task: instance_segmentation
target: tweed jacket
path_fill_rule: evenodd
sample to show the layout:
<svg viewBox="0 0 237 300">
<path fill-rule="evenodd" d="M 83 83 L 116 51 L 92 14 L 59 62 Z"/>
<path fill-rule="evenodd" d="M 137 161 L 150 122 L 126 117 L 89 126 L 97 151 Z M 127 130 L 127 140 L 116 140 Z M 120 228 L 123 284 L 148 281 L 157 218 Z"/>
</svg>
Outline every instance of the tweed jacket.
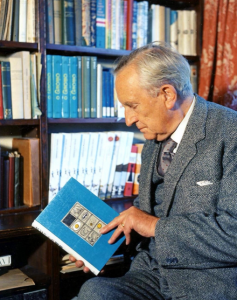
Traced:
<svg viewBox="0 0 237 300">
<path fill-rule="evenodd" d="M 173 299 L 195 299 L 200 300 L 207 299 L 224 300 L 237 299 L 237 153 L 237 113 L 232 110 L 207 101 L 196 95 L 196 103 L 177 152 L 164 178 L 163 199 L 158 199 L 161 207 L 160 219 L 156 224 L 155 238 L 156 258 L 158 262 L 161 275 L 166 279 L 173 295 Z M 142 210 L 152 214 L 151 199 L 151 185 L 153 168 L 159 151 L 160 143 L 153 141 L 146 141 L 142 155 L 142 164 L 140 178 L 139 196 L 134 203 Z"/>
</svg>

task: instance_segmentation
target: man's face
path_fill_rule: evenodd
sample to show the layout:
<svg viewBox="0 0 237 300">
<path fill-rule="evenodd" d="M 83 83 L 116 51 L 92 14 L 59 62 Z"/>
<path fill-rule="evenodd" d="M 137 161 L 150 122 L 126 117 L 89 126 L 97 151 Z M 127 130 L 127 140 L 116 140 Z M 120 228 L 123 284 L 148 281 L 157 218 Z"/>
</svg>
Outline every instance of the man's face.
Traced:
<svg viewBox="0 0 237 300">
<path fill-rule="evenodd" d="M 135 123 L 137 127 L 143 134 L 146 139 L 150 140 L 154 139 L 160 141 L 166 139 L 174 131 L 171 125 L 172 115 L 171 111 L 167 109 L 166 100 L 164 92 L 160 92 L 156 97 L 152 97 L 145 89 L 140 87 L 139 77 L 133 65 L 131 65 L 126 67 L 119 72 L 117 76 L 115 85 L 119 101 L 124 106 L 125 110 L 125 115 L 126 125 L 130 126 Z"/>
</svg>

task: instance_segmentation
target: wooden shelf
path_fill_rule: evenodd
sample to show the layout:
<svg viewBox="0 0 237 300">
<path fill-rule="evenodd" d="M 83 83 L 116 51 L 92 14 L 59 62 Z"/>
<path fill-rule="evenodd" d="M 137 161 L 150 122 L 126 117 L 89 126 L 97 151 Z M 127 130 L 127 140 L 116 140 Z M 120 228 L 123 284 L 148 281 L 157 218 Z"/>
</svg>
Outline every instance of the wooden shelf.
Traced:
<svg viewBox="0 0 237 300">
<path fill-rule="evenodd" d="M 0 125 L 3 126 L 29 126 L 33 125 L 31 126 L 36 126 L 40 124 L 40 120 L 38 119 L 1 119 L 0 121 Z"/>
<path fill-rule="evenodd" d="M 6 48 L 7 52 L 8 52 L 12 50 L 19 50 L 24 51 L 22 50 L 33 51 L 37 51 L 38 49 L 38 43 L 32 43 L 20 42 L 6 41 L 2 41 L 1 39 L 0 44 L 0 51 L 5 50 Z"/>
<path fill-rule="evenodd" d="M 48 121 L 49 124 L 86 124 L 94 124 L 113 123 L 125 123 L 125 119 L 123 118 L 94 118 L 96 119 L 88 118 L 64 118 L 66 119 L 61 118 L 59 119 L 49 118 Z"/>
</svg>

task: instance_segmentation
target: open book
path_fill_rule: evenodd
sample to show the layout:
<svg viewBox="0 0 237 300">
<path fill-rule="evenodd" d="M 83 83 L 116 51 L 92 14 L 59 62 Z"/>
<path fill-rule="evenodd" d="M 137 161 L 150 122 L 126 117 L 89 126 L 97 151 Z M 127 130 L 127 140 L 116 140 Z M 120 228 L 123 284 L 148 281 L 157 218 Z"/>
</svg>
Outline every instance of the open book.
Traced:
<svg viewBox="0 0 237 300">
<path fill-rule="evenodd" d="M 108 244 L 108 241 L 113 234 L 114 230 L 102 235 L 99 230 L 119 214 L 108 205 L 88 190 L 75 179 L 71 178 L 48 205 L 33 222 L 32 226 L 37 229 L 77 259 L 82 261 L 96 276 L 124 240 L 124 236 L 119 239 L 113 244 Z"/>
</svg>

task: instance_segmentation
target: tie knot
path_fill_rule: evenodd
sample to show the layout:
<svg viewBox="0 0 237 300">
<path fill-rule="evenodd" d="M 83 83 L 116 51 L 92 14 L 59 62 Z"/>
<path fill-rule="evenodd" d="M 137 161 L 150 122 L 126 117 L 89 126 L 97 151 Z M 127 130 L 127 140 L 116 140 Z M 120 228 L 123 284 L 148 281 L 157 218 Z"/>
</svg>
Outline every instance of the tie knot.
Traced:
<svg viewBox="0 0 237 300">
<path fill-rule="evenodd" d="M 173 153 L 173 150 L 176 148 L 177 144 L 177 143 L 170 138 L 168 138 L 164 143 L 163 148 L 163 152 L 166 152 Z"/>
</svg>

